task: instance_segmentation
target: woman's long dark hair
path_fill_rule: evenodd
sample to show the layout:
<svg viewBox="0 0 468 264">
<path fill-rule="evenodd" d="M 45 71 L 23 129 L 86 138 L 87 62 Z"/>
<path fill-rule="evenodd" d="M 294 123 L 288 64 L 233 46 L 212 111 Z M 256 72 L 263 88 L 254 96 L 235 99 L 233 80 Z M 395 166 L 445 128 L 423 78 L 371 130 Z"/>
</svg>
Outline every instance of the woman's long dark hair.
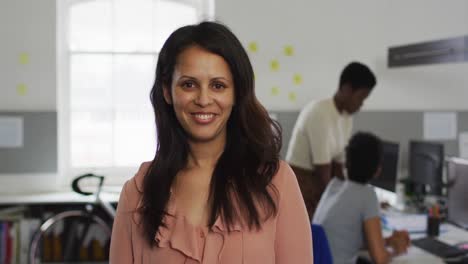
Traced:
<svg viewBox="0 0 468 264">
<path fill-rule="evenodd" d="M 151 99 L 154 109 L 157 131 L 158 143 L 155 157 L 144 178 L 143 197 L 141 210 L 143 229 L 151 246 L 155 244 L 154 238 L 159 227 L 164 225 L 163 219 L 166 213 L 166 207 L 169 200 L 171 186 L 175 177 L 187 164 L 189 150 L 188 137 L 176 118 L 173 106 L 166 103 L 163 96 L 163 88 L 171 88 L 172 78 L 178 55 L 190 46 L 198 46 L 222 57 L 229 66 L 234 80 L 235 103 L 227 124 L 227 133 L 226 146 L 215 167 L 210 186 L 211 211 L 209 221 L 210 227 L 214 224 L 217 217 L 221 216 L 230 231 L 235 222 L 245 223 L 250 228 L 260 228 L 262 221 L 277 214 L 277 208 L 269 188 L 273 187 L 271 181 L 279 166 L 279 153 L 281 146 L 281 130 L 279 125 L 269 117 L 268 113 L 255 96 L 254 87 L 253 70 L 247 54 L 236 36 L 226 26 L 213 22 L 203 22 L 197 25 L 185 26 L 172 33 L 163 46 L 157 62 L 155 82 L 151 92 Z"/>
</svg>

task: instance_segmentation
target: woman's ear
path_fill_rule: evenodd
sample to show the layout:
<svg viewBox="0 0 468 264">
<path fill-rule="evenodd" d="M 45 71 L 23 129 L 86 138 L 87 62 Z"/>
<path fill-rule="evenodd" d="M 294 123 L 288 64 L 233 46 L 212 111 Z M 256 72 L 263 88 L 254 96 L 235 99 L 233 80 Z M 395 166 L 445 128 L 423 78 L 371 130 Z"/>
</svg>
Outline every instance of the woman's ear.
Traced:
<svg viewBox="0 0 468 264">
<path fill-rule="evenodd" d="M 163 87 L 163 95 L 165 100 L 167 104 L 172 104 L 172 97 L 171 93 L 170 88 L 165 85 Z"/>
</svg>

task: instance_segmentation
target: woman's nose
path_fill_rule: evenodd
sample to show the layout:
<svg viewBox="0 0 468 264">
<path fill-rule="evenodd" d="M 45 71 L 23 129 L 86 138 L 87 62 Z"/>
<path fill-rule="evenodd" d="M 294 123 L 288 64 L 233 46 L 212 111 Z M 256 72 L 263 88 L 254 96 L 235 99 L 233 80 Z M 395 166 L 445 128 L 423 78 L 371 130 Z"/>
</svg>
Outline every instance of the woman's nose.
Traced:
<svg viewBox="0 0 468 264">
<path fill-rule="evenodd" d="M 211 96 L 208 90 L 209 89 L 200 89 L 200 90 L 196 98 L 195 103 L 200 106 L 206 106 L 211 104 L 212 100 Z"/>
</svg>

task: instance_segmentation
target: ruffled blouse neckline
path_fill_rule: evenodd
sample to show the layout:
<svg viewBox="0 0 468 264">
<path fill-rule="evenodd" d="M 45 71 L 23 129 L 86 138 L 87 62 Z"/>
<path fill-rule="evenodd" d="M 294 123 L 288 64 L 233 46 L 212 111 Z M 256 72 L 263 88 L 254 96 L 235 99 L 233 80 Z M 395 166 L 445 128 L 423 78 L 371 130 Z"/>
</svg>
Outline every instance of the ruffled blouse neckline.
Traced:
<svg viewBox="0 0 468 264">
<path fill-rule="evenodd" d="M 203 258 L 205 239 L 209 232 L 213 232 L 221 234 L 224 237 L 229 231 L 222 216 L 218 216 L 213 226 L 211 227 L 195 226 L 184 216 L 177 213 L 176 205 L 172 196 L 171 196 L 167 205 L 166 214 L 163 219 L 166 226 L 160 226 L 154 237 L 158 247 L 163 248 L 170 248 L 179 251 L 188 257 L 201 262 Z M 235 223 L 230 232 L 238 232 L 242 231 L 242 225 Z"/>
</svg>

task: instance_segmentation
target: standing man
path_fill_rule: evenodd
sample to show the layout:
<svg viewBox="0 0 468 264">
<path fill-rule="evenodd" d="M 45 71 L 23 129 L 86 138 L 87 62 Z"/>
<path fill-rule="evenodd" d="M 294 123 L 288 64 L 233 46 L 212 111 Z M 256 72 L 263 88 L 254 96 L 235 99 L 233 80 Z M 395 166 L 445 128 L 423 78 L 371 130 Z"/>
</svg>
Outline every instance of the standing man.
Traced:
<svg viewBox="0 0 468 264">
<path fill-rule="evenodd" d="M 316 102 L 312 102 L 306 105 L 299 115 L 292 134 L 286 158 L 296 174 L 306 205 L 310 218 L 312 219 L 315 209 L 326 186 L 333 176 L 344 178 L 343 166 L 345 157 L 344 152 L 352 131 L 352 115 L 360 110 L 361 106 L 376 84 L 376 77 L 368 67 L 358 62 L 352 62 L 345 67 L 341 74 L 338 88 L 333 97 Z"/>
</svg>

